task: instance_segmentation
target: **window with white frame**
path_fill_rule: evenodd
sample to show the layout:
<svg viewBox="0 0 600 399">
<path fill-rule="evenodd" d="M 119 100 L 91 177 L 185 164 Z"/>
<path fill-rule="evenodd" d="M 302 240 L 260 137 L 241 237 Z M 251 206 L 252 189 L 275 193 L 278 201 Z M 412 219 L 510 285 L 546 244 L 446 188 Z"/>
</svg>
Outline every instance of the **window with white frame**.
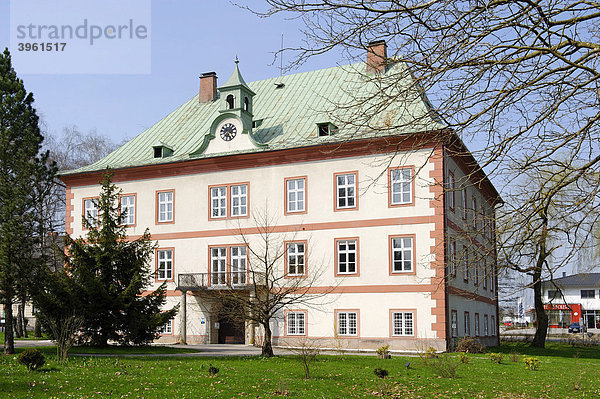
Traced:
<svg viewBox="0 0 600 399">
<path fill-rule="evenodd" d="M 358 318 L 357 316 L 357 312 L 337 312 L 337 322 L 338 326 L 337 330 L 339 335 L 344 336 L 355 336 L 358 334 L 357 325 Z"/>
<path fill-rule="evenodd" d="M 449 244 L 449 263 L 448 261 L 449 270 L 448 272 L 450 277 L 455 277 L 456 275 L 456 242 L 455 240 L 451 240 Z"/>
<path fill-rule="evenodd" d="M 336 206 L 338 209 L 351 208 L 356 208 L 356 173 L 350 173 L 348 174 L 344 174 L 336 175 Z"/>
<path fill-rule="evenodd" d="M 465 337 L 469 337 L 471 335 L 470 322 L 470 316 L 469 312 L 464 312 L 464 335 Z"/>
<path fill-rule="evenodd" d="M 337 240 L 337 274 L 357 274 L 357 239 L 349 239 L 347 240 Z"/>
<path fill-rule="evenodd" d="M 84 200 L 84 217 L 89 227 L 90 226 L 98 226 L 98 198 L 93 198 Z"/>
<path fill-rule="evenodd" d="M 305 312 L 287 312 L 287 319 L 286 323 L 287 327 L 287 335 L 305 335 Z"/>
<path fill-rule="evenodd" d="M 476 337 L 478 337 L 480 334 L 479 321 L 480 323 L 479 315 L 480 314 L 476 313 L 474 315 L 474 332 Z"/>
<path fill-rule="evenodd" d="M 211 259 L 211 285 L 225 285 L 227 282 L 227 278 L 226 274 L 227 268 L 227 247 L 213 247 L 210 249 Z"/>
<path fill-rule="evenodd" d="M 222 186 L 220 187 L 211 187 L 210 191 L 211 199 L 210 198 L 211 206 L 211 218 L 223 218 L 227 217 L 227 186 Z"/>
<path fill-rule="evenodd" d="M 477 286 L 478 286 L 479 282 L 479 258 L 476 252 L 473 255 L 474 276 L 474 285 Z"/>
<path fill-rule="evenodd" d="M 157 333 L 162 335 L 167 334 L 171 334 L 173 333 L 172 326 L 172 319 L 171 319 L 161 326 L 158 326 L 156 332 L 157 330 Z"/>
<path fill-rule="evenodd" d="M 392 255 L 392 273 L 408 272 L 413 271 L 413 241 L 412 237 L 391 237 Z"/>
<path fill-rule="evenodd" d="M 393 322 L 392 331 L 392 336 L 410 336 L 414 335 L 414 316 L 413 312 L 392 312 L 392 324 Z"/>
<path fill-rule="evenodd" d="M 305 243 L 301 242 L 293 242 L 291 243 L 287 243 L 287 249 L 286 247 L 287 255 L 287 276 L 303 276 L 305 273 L 305 253 L 306 247 Z"/>
<path fill-rule="evenodd" d="M 488 336 L 489 334 L 489 320 L 488 315 L 484 315 L 484 331 L 484 336 Z"/>
<path fill-rule="evenodd" d="M 242 184 L 240 185 L 231 185 L 231 217 L 239 217 L 247 215 L 247 196 L 248 184 Z"/>
<path fill-rule="evenodd" d="M 241 285 L 246 284 L 247 276 L 247 246 L 230 246 L 231 256 L 231 281 L 232 285 Z"/>
<path fill-rule="evenodd" d="M 120 206 L 122 221 L 122 225 L 135 225 L 135 199 L 136 199 L 135 195 L 125 195 L 120 197 L 120 202 L 121 208 Z"/>
<path fill-rule="evenodd" d="M 300 212 L 304 212 L 306 209 L 305 205 L 306 185 L 306 179 L 304 178 L 286 179 L 286 209 L 288 213 Z"/>
<path fill-rule="evenodd" d="M 392 169 L 390 173 L 391 197 L 391 205 L 397 205 L 412 203 L 412 168 L 403 168 L 401 169 Z"/>
<path fill-rule="evenodd" d="M 469 252 L 467 247 L 463 245 L 463 249 L 462 254 L 463 254 L 462 258 L 463 270 L 463 280 L 468 283 L 469 277 Z"/>
<path fill-rule="evenodd" d="M 157 252 L 157 280 L 173 280 L 173 249 L 167 249 L 161 250 L 160 248 Z"/>
<path fill-rule="evenodd" d="M 489 275 L 488 271 L 487 262 L 485 258 L 483 260 L 484 273 L 483 286 L 484 289 L 487 289 L 488 285 L 488 281 Z"/>
<path fill-rule="evenodd" d="M 465 188 L 463 188 L 461 192 L 462 194 L 462 208 L 463 206 L 462 218 L 465 220 L 467 220 L 468 205 L 467 193 L 467 189 Z"/>
<path fill-rule="evenodd" d="M 169 222 L 173 221 L 173 191 L 166 191 L 164 192 L 158 192 L 158 223 Z"/>
<path fill-rule="evenodd" d="M 489 335 L 493 336 L 496 336 L 496 327 L 495 316 L 491 316 L 491 328 L 490 330 L 491 334 Z"/>
<path fill-rule="evenodd" d="M 457 312 L 456 310 L 452 310 L 451 313 L 451 336 L 453 337 L 457 337 L 458 335 L 458 323 Z"/>
<path fill-rule="evenodd" d="M 477 205 L 477 201 L 475 197 L 474 196 L 472 197 L 471 210 L 472 226 L 474 230 L 477 230 L 478 226 L 478 222 Z"/>
<path fill-rule="evenodd" d="M 448 174 L 447 187 L 447 192 L 446 196 L 447 200 L 447 206 L 452 210 L 454 210 L 455 206 L 455 180 L 454 176 L 451 172 Z"/>
</svg>

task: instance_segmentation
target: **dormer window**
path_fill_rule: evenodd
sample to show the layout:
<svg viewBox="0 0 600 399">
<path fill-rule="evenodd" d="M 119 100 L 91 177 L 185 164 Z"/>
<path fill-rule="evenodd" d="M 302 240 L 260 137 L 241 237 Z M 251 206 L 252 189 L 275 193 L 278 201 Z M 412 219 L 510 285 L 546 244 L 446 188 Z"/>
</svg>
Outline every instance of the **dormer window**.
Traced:
<svg viewBox="0 0 600 399">
<path fill-rule="evenodd" d="M 318 135 L 319 137 L 330 136 L 336 133 L 338 128 L 334 125 L 330 123 L 319 123 L 318 125 L 317 123 L 318 131 Z"/>
<path fill-rule="evenodd" d="M 153 152 L 154 158 L 164 158 L 169 156 L 173 154 L 173 149 L 166 145 L 162 143 L 159 143 L 153 146 Z"/>
<path fill-rule="evenodd" d="M 263 120 L 264 119 L 259 119 L 257 120 L 253 120 L 252 125 L 253 128 L 257 128 L 258 127 L 262 124 Z"/>
<path fill-rule="evenodd" d="M 231 94 L 226 97 L 227 107 L 227 109 L 233 109 L 234 107 L 234 96 Z"/>
<path fill-rule="evenodd" d="M 244 111 L 250 112 L 249 111 L 249 101 L 248 97 L 244 97 Z"/>
</svg>

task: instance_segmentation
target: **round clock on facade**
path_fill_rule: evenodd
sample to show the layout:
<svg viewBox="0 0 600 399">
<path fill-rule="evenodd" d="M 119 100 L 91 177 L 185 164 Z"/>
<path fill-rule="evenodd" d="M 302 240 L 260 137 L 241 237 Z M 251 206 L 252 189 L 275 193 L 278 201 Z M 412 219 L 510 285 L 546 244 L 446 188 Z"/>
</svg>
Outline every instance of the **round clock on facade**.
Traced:
<svg viewBox="0 0 600 399">
<path fill-rule="evenodd" d="M 220 132 L 220 137 L 225 141 L 229 141 L 233 139 L 236 135 L 237 134 L 237 130 L 234 124 L 230 123 L 226 123 L 221 127 Z"/>
</svg>

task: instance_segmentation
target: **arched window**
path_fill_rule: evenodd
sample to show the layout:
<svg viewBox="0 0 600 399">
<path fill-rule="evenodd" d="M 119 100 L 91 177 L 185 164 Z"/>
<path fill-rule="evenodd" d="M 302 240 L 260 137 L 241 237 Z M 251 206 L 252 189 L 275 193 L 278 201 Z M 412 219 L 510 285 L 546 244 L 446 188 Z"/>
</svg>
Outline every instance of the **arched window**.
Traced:
<svg viewBox="0 0 600 399">
<path fill-rule="evenodd" d="M 248 97 L 244 97 L 244 109 L 245 111 L 249 111 L 249 101 Z"/>
<path fill-rule="evenodd" d="M 231 94 L 227 96 L 226 101 L 228 105 L 228 109 L 233 109 L 234 107 L 234 96 Z"/>
</svg>

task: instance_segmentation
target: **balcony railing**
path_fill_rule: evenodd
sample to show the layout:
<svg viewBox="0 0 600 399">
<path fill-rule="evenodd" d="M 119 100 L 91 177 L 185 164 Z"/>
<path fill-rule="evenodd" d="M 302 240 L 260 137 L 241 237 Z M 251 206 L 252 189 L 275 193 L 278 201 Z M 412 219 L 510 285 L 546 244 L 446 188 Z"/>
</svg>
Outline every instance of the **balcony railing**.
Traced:
<svg viewBox="0 0 600 399">
<path fill-rule="evenodd" d="M 183 290 L 221 289 L 237 288 L 240 289 L 248 289 L 252 282 L 249 278 L 249 273 L 245 271 L 241 271 L 239 272 L 224 272 L 202 273 L 186 273 L 178 275 L 178 289 Z M 252 274 L 257 278 L 257 273 Z"/>
</svg>

